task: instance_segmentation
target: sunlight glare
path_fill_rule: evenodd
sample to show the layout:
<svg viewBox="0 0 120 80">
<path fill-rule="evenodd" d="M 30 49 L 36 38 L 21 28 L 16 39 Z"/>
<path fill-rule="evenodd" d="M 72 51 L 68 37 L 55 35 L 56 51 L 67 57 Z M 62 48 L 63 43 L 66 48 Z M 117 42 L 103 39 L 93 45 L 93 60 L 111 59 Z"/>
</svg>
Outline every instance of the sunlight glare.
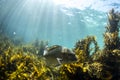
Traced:
<svg viewBox="0 0 120 80">
<path fill-rule="evenodd" d="M 54 4 L 58 5 L 61 4 L 67 4 L 71 1 L 69 0 L 53 0 Z"/>
<path fill-rule="evenodd" d="M 53 3 L 56 5 L 61 5 L 67 8 L 77 8 L 82 10 L 89 6 L 93 3 L 95 2 L 91 0 L 90 1 L 89 3 L 87 0 L 53 0 Z M 97 0 L 95 0 L 95 1 L 96 1 Z"/>
</svg>

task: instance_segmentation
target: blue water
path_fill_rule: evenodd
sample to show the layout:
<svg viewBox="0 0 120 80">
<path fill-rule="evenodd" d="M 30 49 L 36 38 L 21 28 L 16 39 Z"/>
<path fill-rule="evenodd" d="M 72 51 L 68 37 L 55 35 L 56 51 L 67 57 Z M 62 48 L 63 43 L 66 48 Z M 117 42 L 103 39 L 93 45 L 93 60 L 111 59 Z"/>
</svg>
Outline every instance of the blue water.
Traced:
<svg viewBox="0 0 120 80">
<path fill-rule="evenodd" d="M 4 33 L 12 37 L 17 37 L 22 38 L 24 42 L 29 42 L 33 41 L 37 39 L 42 40 L 47 40 L 50 45 L 54 45 L 56 44 L 64 46 L 69 48 L 73 48 L 76 42 L 77 41 L 84 38 L 89 35 L 93 35 L 96 36 L 97 41 L 100 47 L 104 46 L 103 41 L 103 34 L 105 30 L 105 26 L 107 25 L 107 13 L 111 8 L 115 8 L 117 10 L 115 11 L 120 11 L 120 5 L 119 7 L 120 1 L 118 0 L 89 0 L 64 0 L 60 1 L 60 0 L 16 0 L 0 0 L 0 23 L 3 27 L 4 25 Z"/>
</svg>

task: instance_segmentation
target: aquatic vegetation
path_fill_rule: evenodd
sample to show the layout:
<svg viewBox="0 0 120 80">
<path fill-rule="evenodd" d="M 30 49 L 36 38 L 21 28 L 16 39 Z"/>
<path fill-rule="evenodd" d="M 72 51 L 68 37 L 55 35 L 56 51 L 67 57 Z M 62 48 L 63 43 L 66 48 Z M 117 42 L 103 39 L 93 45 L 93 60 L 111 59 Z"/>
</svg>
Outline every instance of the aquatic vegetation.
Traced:
<svg viewBox="0 0 120 80">
<path fill-rule="evenodd" d="M 15 46 L 22 46 L 23 42 L 23 39 L 15 36 L 11 38 L 12 42 Z"/>
<path fill-rule="evenodd" d="M 28 54 L 24 55 L 23 52 L 14 53 L 9 51 L 11 50 L 8 50 L 6 51 L 0 56 L 0 61 L 1 59 L 0 64 L 1 64 L 0 67 L 1 68 L 0 72 L 2 75 L 1 74 L 0 79 L 8 79 L 12 80 L 16 79 L 14 80 L 19 79 L 42 79 L 51 78 L 51 72 L 48 67 L 47 68 L 43 58 L 38 58 L 37 56 L 30 54 Z"/>
<path fill-rule="evenodd" d="M 70 50 L 66 48 L 63 51 L 64 55 L 60 56 L 63 59 L 63 56 L 66 61 L 68 61 L 68 59 L 72 60 L 68 63 L 62 63 L 58 66 L 49 66 L 47 63 L 47 58 L 46 61 L 44 56 L 40 56 L 42 55 L 45 48 L 48 44 L 47 42 L 36 40 L 34 44 L 24 45 L 19 46 L 15 44 L 14 43 L 10 38 L 4 35 L 0 34 L 0 80 L 64 80 L 62 79 L 67 80 L 119 80 L 120 78 L 120 47 L 119 30 L 119 26 L 118 24 L 120 20 L 120 14 L 119 12 L 115 12 L 113 8 L 109 13 L 108 16 L 108 20 L 109 22 L 106 28 L 106 32 L 104 34 L 104 41 L 105 45 L 104 48 L 100 50 L 95 37 L 93 36 L 88 36 L 84 39 L 80 40 L 77 42 L 76 42 L 74 50 L 73 48 L 74 56 L 78 57 L 76 58 L 78 59 L 73 62 L 72 58 L 66 52 L 70 53 L 69 52 Z M 53 46 L 47 48 L 49 53 L 54 54 L 55 52 L 58 54 L 60 54 L 63 48 L 60 46 Z M 53 55 L 50 57 L 52 58 L 55 56 Z M 94 46 L 91 48 L 92 43 Z M 59 56 L 60 55 L 57 55 L 58 58 Z M 56 58 L 56 54 L 55 57 Z"/>
<path fill-rule="evenodd" d="M 6 45 L 10 47 L 7 48 L 6 46 L 5 49 L 1 49 L 0 52 L 1 50 L 0 59 L 0 75 L 1 73 L 0 78 L 1 80 L 10 79 L 10 80 L 23 79 L 43 79 L 45 80 L 46 78 L 50 79 L 52 74 L 51 73 L 50 69 L 46 66 L 46 61 L 45 63 L 44 58 L 40 57 L 37 56 L 32 53 L 29 52 L 28 54 L 24 54 L 23 50 L 21 49 L 13 48 L 16 46 L 11 47 L 11 45 L 6 43 L 5 43 L 4 43 L 0 45 L 4 47 L 5 44 L 8 44 Z"/>
<path fill-rule="evenodd" d="M 91 62 L 81 63 L 79 62 L 68 64 L 61 65 L 63 66 L 60 68 L 61 80 L 63 79 L 68 80 L 86 80 L 90 79 L 105 80 L 110 80 L 114 77 L 113 76 L 111 71 L 109 71 L 110 67 L 105 65 L 106 64 L 103 64 L 99 62 L 95 62 L 97 61 L 90 63 Z"/>
<path fill-rule="evenodd" d="M 87 36 L 86 38 L 81 40 L 76 43 L 74 51 L 76 53 L 76 57 L 77 57 L 79 61 L 84 62 L 90 59 L 90 53 L 92 49 L 90 49 L 90 46 L 92 42 L 94 45 L 94 52 L 93 50 L 92 54 L 96 53 L 99 49 L 98 45 L 94 36 Z"/>
<path fill-rule="evenodd" d="M 110 72 L 104 69 L 104 66 L 106 66 L 98 62 L 88 63 L 89 62 L 83 63 L 79 63 L 75 62 L 77 63 L 65 64 L 60 68 L 61 80 L 63 79 L 68 80 L 86 80 L 90 79 L 105 80 L 111 80 L 112 78 L 112 76 Z"/>
<path fill-rule="evenodd" d="M 120 42 L 119 39 L 119 35 L 118 37 L 119 33 L 119 25 L 118 24 L 120 20 L 120 13 L 114 11 L 114 9 L 113 9 L 109 11 L 108 16 L 108 21 L 109 21 L 107 26 L 106 27 L 106 32 L 104 34 L 104 38 L 105 48 L 109 50 L 118 49 L 120 49 L 119 46 Z"/>
<path fill-rule="evenodd" d="M 88 37 L 85 39 L 81 40 L 76 43 L 74 51 L 76 54 L 78 61 L 74 63 L 69 64 L 65 64 L 62 66 L 60 71 L 63 78 L 61 79 L 72 80 L 87 80 L 91 79 L 104 80 L 118 80 L 120 77 L 120 59 L 120 42 L 118 34 L 119 31 L 118 26 L 119 28 L 118 23 L 120 19 L 120 13 L 116 12 L 114 12 L 114 9 L 112 9 L 109 14 L 108 19 L 109 19 L 109 23 L 106 29 L 107 29 L 104 35 L 104 38 L 105 46 L 103 50 L 99 50 L 99 49 L 96 42 L 94 37 Z M 93 53 L 90 58 L 89 51 L 90 45 L 92 41 L 93 41 L 95 45 L 95 49 L 94 53 Z M 63 76 L 64 74 L 64 78 Z"/>
<path fill-rule="evenodd" d="M 39 55 L 43 55 L 45 49 L 48 45 L 48 41 L 46 41 L 40 40 L 40 42 L 37 38 L 34 43 L 32 45 L 37 48 L 38 52 L 37 54 Z"/>
<path fill-rule="evenodd" d="M 48 47 L 48 41 L 45 41 L 36 39 L 35 42 L 27 44 L 25 44 L 21 46 L 22 50 L 26 53 L 30 53 L 29 52 L 39 56 L 43 56 L 44 51 L 46 47 L 47 45 Z"/>
<path fill-rule="evenodd" d="M 120 14 L 119 12 L 115 12 L 113 8 L 112 11 L 111 9 L 108 15 L 108 20 L 109 22 L 107 26 L 106 32 L 104 34 L 104 39 L 105 47 L 103 51 L 104 54 L 106 58 L 103 57 L 101 58 L 104 58 L 103 63 L 104 63 L 111 68 L 108 70 L 111 72 L 113 77 L 112 79 L 118 79 L 120 75 L 119 72 L 120 74 L 120 68 L 119 70 L 120 64 L 120 55 L 119 50 L 120 52 L 120 47 L 119 43 L 120 45 L 119 30 L 119 24 L 118 26 L 120 19 Z"/>
<path fill-rule="evenodd" d="M 78 63 L 80 64 L 76 63 L 72 63 L 70 64 L 66 64 L 62 65 L 62 67 L 60 69 L 61 78 L 60 76 L 61 80 L 63 79 L 68 80 L 81 80 L 79 79 L 83 80 L 86 80 L 88 78 L 89 78 L 89 77 L 85 70 L 83 70 L 83 63 Z M 87 77 L 85 77 L 86 75 Z M 84 71 L 84 72 L 83 73 L 83 71 Z"/>
</svg>

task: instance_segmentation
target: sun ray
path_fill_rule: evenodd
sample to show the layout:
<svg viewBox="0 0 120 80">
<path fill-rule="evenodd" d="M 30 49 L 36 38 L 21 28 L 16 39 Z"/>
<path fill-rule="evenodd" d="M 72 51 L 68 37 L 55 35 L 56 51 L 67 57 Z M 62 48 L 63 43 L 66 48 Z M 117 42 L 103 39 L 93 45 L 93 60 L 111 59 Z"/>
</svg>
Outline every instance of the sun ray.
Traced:
<svg viewBox="0 0 120 80">
<path fill-rule="evenodd" d="M 54 0 L 52 1 L 56 4 L 67 4 L 71 1 L 69 0 Z"/>
</svg>

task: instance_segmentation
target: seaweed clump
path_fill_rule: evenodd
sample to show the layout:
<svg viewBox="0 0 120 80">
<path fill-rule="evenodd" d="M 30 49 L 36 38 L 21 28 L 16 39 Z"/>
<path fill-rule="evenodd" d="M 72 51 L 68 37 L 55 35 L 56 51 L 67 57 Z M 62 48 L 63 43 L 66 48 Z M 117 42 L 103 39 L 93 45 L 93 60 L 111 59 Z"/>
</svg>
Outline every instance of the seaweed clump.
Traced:
<svg viewBox="0 0 120 80">
<path fill-rule="evenodd" d="M 87 36 L 87 38 L 80 40 L 77 42 L 76 43 L 74 50 L 74 51 L 76 55 L 76 56 L 80 62 L 85 62 L 89 60 L 90 58 L 90 53 L 92 54 L 97 53 L 95 52 L 99 50 L 99 46 L 98 45 L 95 37 L 93 36 Z M 93 42 L 94 46 L 94 50 L 93 48 L 90 48 L 90 47 Z M 91 53 L 91 52 L 92 52 L 93 53 Z"/>
<path fill-rule="evenodd" d="M 120 19 L 120 14 L 119 12 L 115 12 L 113 8 L 109 13 L 108 16 L 108 24 L 106 28 L 106 32 L 104 34 L 104 41 L 105 45 L 103 49 L 101 51 L 99 48 L 95 39 L 95 37 L 91 36 L 89 36 L 85 39 L 83 39 L 77 42 L 74 49 L 75 54 L 78 60 L 76 62 L 69 64 L 65 64 L 60 68 L 62 77 L 61 77 L 62 79 L 71 80 L 93 80 L 91 79 L 98 80 L 119 80 L 120 78 L 120 45 L 119 32 L 119 24 L 118 26 Z M 94 49 L 93 53 L 90 57 L 90 47 L 91 43 L 94 43 L 95 46 Z"/>
<path fill-rule="evenodd" d="M 100 80 L 107 77 L 103 77 L 103 74 L 102 73 L 104 69 L 103 68 L 104 65 L 102 63 L 95 61 L 92 60 L 92 55 L 90 55 L 91 49 L 90 51 L 90 46 L 93 42 L 94 44 L 94 48 L 95 48 L 93 52 L 91 53 L 94 54 L 98 51 L 99 51 L 99 46 L 97 44 L 96 40 L 94 36 L 88 36 L 88 37 L 84 39 L 77 42 L 74 49 L 75 54 L 77 58 L 77 62 L 76 62 L 69 64 L 63 64 L 61 68 L 60 69 L 60 74 L 63 76 L 60 78 L 67 80 L 83 80 L 96 79 Z"/>
<path fill-rule="evenodd" d="M 36 39 L 35 42 L 23 45 L 22 44 L 22 48 L 24 52 L 29 53 L 29 52 L 34 54 L 38 56 L 42 56 L 46 47 L 48 46 L 48 41 L 45 41 Z"/>
<path fill-rule="evenodd" d="M 108 18 L 108 25 L 106 27 L 106 32 L 104 33 L 104 37 L 105 49 L 109 50 L 120 49 L 119 43 L 120 45 L 119 32 L 119 25 L 118 25 L 120 18 L 120 13 L 114 11 L 114 9 L 113 9 L 109 11 Z"/>
<path fill-rule="evenodd" d="M 29 52 L 29 53 L 26 54 L 23 50 L 22 48 L 15 48 L 14 44 L 12 44 L 12 43 L 8 38 L 4 36 L 0 36 L 1 39 L 0 44 L 1 45 L 0 52 L 0 80 L 8 80 L 6 79 L 13 80 L 19 80 L 17 79 L 24 80 L 46 80 L 46 79 L 50 80 L 52 78 L 52 74 L 50 68 L 46 66 L 46 63 L 44 59 L 45 58 L 39 57 L 38 56 L 34 54 Z"/>
<path fill-rule="evenodd" d="M 106 28 L 106 32 L 104 34 L 104 39 L 105 47 L 103 51 L 104 57 L 100 57 L 103 58 L 104 58 L 102 62 L 108 66 L 111 68 L 108 68 L 111 73 L 113 77 L 112 79 L 116 80 L 120 78 L 120 45 L 119 30 L 119 26 L 120 28 L 119 24 L 120 18 L 120 14 L 119 12 L 115 12 L 115 10 L 113 9 L 109 11 L 108 17 L 108 21 L 109 21 L 107 26 Z"/>
</svg>

